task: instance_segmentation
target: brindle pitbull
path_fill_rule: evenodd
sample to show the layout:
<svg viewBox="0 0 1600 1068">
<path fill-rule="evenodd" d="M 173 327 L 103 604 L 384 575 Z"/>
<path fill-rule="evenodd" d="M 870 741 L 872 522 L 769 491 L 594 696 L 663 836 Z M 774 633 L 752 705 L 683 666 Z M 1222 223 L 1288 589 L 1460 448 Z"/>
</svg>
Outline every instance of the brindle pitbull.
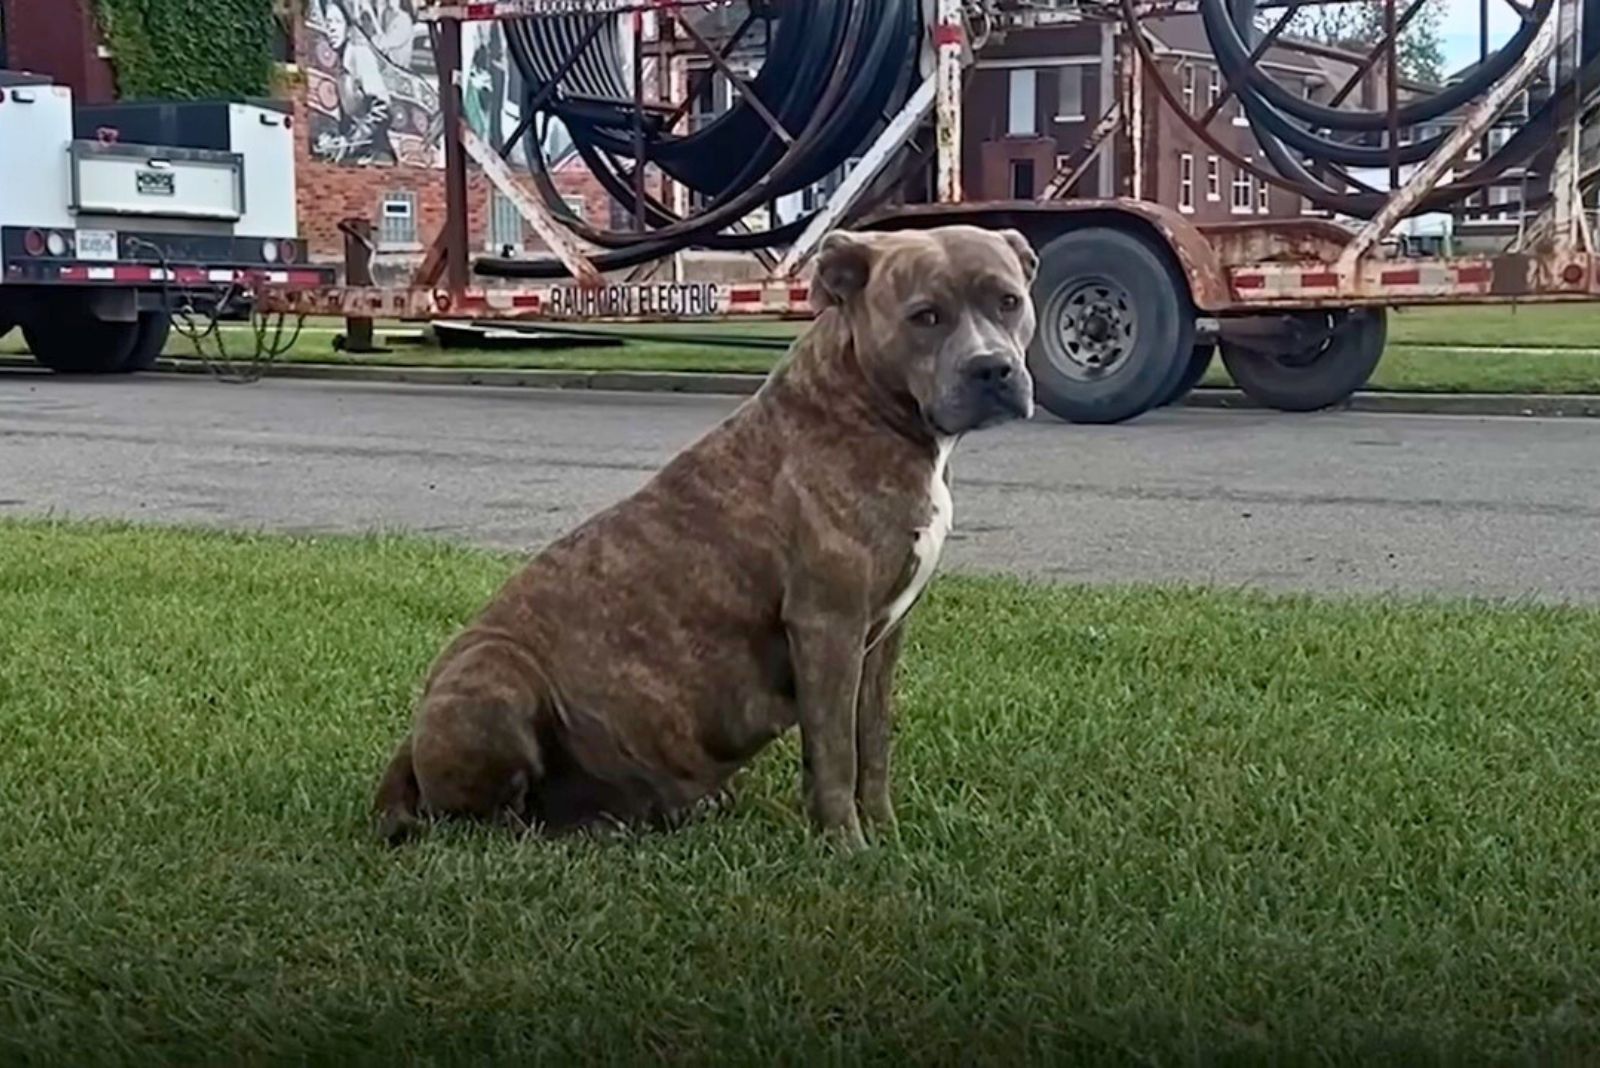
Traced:
<svg viewBox="0 0 1600 1068">
<path fill-rule="evenodd" d="M 819 317 L 755 397 L 671 462 L 637 493 L 594 517 L 535 557 L 443 652 L 431 671 L 409 735 L 389 765 L 376 798 L 383 835 L 397 842 L 425 815 L 466 815 L 558 832 L 600 822 L 671 822 L 719 792 L 733 773 L 791 725 L 801 726 L 804 796 L 814 822 L 848 848 L 863 844 L 862 822 L 889 825 L 890 692 L 902 621 L 932 576 L 953 517 L 946 461 L 961 434 L 1032 413 L 1032 383 L 1023 360 L 1036 323 L 1028 292 L 1038 260 L 1020 233 L 951 227 L 918 233 L 832 234 L 821 247 L 813 286 Z"/>
</svg>

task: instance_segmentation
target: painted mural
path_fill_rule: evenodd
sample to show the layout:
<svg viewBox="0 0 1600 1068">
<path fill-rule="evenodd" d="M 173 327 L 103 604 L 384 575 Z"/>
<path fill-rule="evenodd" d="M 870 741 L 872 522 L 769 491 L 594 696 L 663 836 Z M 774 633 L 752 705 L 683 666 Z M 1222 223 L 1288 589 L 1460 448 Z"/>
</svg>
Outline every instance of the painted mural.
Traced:
<svg viewBox="0 0 1600 1068">
<path fill-rule="evenodd" d="M 426 24 L 417 19 L 413 0 L 307 0 L 307 72 L 311 158 L 332 164 L 425 167 L 444 166 L 436 65 Z M 521 88 L 515 65 L 509 61 L 502 27 L 497 22 L 471 22 L 463 26 L 463 111 L 466 122 L 486 140 L 497 145 L 517 126 Z M 565 154 L 565 132 L 555 128 L 545 132 L 546 151 L 555 159 Z M 526 166 L 525 152 L 519 144 L 509 159 L 514 166 Z"/>
</svg>

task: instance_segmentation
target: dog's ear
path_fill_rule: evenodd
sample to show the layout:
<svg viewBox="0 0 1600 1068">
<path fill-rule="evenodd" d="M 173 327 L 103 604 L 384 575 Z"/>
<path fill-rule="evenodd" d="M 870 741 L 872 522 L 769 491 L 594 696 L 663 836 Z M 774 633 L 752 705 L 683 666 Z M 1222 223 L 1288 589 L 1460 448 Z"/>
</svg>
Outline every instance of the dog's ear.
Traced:
<svg viewBox="0 0 1600 1068">
<path fill-rule="evenodd" d="M 819 247 L 811 290 L 811 301 L 818 311 L 845 305 L 865 288 L 873 266 L 874 254 L 871 243 L 864 236 L 836 230 L 826 236 Z"/>
<path fill-rule="evenodd" d="M 1027 281 L 1031 285 L 1036 277 L 1039 265 L 1039 257 L 1023 234 L 1016 229 L 1002 229 L 999 234 L 1017 255 Z"/>
</svg>

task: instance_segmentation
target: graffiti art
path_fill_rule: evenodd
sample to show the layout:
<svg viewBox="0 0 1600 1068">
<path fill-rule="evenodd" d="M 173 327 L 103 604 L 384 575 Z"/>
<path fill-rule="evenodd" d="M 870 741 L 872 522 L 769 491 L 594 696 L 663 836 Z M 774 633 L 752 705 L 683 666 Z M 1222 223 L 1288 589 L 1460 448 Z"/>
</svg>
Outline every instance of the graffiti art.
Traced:
<svg viewBox="0 0 1600 1068">
<path fill-rule="evenodd" d="M 321 162 L 354 165 L 444 166 L 435 59 L 425 24 L 417 20 L 413 0 L 309 0 L 307 7 L 309 125 L 311 157 Z M 476 133 L 497 146 L 518 121 L 521 86 L 514 66 L 508 62 L 502 28 L 496 23 L 468 23 L 463 32 L 463 108 L 466 121 Z M 565 131 L 551 131 L 545 135 L 558 158 Z M 520 145 L 509 156 L 515 166 L 526 162 Z"/>
</svg>

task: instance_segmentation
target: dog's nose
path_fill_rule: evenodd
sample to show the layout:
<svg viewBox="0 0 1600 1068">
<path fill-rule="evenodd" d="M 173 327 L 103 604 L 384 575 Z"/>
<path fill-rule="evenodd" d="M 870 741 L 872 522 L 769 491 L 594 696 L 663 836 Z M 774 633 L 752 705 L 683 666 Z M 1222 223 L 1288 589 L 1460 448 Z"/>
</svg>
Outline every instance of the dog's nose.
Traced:
<svg viewBox="0 0 1600 1068">
<path fill-rule="evenodd" d="M 987 411 L 1004 414 L 1008 417 L 1030 418 L 1032 414 L 1033 403 L 1031 378 L 1016 357 L 997 353 L 985 353 L 970 358 L 963 369 L 964 381 L 971 401 Z"/>
<path fill-rule="evenodd" d="M 985 354 L 973 358 L 967 365 L 966 372 L 969 381 L 991 387 L 1001 387 L 1009 385 L 1016 372 L 1015 362 L 1003 356 L 994 354 Z"/>
</svg>

